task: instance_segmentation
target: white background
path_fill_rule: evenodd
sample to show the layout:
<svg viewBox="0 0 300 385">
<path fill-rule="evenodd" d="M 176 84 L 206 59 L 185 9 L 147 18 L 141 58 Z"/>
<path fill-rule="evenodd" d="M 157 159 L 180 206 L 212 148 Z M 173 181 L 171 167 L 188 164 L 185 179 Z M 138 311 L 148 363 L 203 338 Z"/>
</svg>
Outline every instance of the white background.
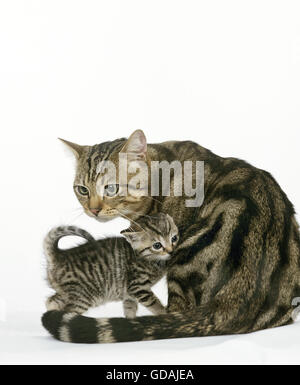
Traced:
<svg viewBox="0 0 300 385">
<path fill-rule="evenodd" d="M 50 338 L 40 325 L 40 317 L 44 309 L 44 300 L 49 293 L 45 281 L 45 266 L 41 245 L 43 236 L 53 226 L 68 222 L 84 227 L 97 236 L 117 233 L 127 224 L 120 220 L 104 225 L 82 215 L 72 190 L 74 169 L 72 158 L 65 153 L 56 138 L 60 137 L 83 144 L 92 144 L 129 135 L 133 129 L 144 129 L 150 143 L 172 139 L 192 139 L 220 155 L 240 157 L 273 173 L 299 211 L 300 207 L 299 161 L 300 99 L 300 1 L 253 0 L 249 1 L 135 0 L 81 0 L 1 0 L 0 5 L 0 119 L 1 141 L 0 208 L 1 227 L 0 258 L 0 363 L 163 363 L 177 364 L 192 363 L 300 363 L 300 324 L 246 336 L 201 338 L 103 346 L 79 346 L 60 343 Z M 122 315 L 121 304 L 110 304 L 90 314 L 117 316 Z M 166 289 L 164 283 L 156 287 L 158 295 L 166 300 Z"/>
</svg>

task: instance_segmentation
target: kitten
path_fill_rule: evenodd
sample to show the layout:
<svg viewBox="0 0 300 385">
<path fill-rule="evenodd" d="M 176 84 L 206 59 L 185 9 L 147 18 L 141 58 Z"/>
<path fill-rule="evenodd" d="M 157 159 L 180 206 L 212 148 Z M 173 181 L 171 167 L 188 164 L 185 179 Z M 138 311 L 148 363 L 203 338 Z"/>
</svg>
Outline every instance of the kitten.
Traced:
<svg viewBox="0 0 300 385">
<path fill-rule="evenodd" d="M 167 263 L 179 239 L 178 230 L 172 218 L 166 214 L 160 213 L 150 217 L 142 217 L 134 223 L 128 229 L 121 232 L 125 238 L 118 237 L 102 239 L 97 241 L 87 232 L 74 226 L 60 227 L 51 230 L 44 240 L 44 248 L 48 261 L 47 271 L 49 284 L 57 293 L 47 300 L 47 310 L 63 310 L 74 313 L 83 313 L 89 309 L 109 301 L 123 301 L 124 313 L 127 318 L 136 318 L 137 307 L 138 301 L 156 315 L 165 313 L 165 308 L 151 290 L 151 286 L 158 282 L 166 272 Z M 67 235 L 75 235 L 80 236 L 88 240 L 86 244 L 67 250 L 58 249 L 58 240 Z"/>
</svg>

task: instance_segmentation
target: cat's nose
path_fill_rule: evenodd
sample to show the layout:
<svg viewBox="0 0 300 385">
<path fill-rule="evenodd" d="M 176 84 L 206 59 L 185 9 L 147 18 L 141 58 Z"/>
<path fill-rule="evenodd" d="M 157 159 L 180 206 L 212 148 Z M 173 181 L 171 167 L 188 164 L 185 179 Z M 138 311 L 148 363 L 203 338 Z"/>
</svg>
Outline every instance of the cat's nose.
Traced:
<svg viewBox="0 0 300 385">
<path fill-rule="evenodd" d="M 90 212 L 96 216 L 98 215 L 101 210 L 102 209 L 96 208 L 90 208 L 90 210 L 89 208 Z"/>
</svg>

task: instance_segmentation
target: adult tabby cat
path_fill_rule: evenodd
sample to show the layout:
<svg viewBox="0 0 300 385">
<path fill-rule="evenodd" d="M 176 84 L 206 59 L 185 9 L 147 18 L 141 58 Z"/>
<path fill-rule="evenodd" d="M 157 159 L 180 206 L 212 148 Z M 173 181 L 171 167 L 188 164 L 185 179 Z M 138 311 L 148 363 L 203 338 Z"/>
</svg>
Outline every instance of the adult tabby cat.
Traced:
<svg viewBox="0 0 300 385">
<path fill-rule="evenodd" d="M 176 262 L 168 272 L 168 314 L 136 318 L 132 320 L 122 318 L 102 319 L 87 318 L 80 315 L 70 318 L 66 312 L 52 311 L 45 313 L 41 322 L 52 335 L 63 340 L 60 330 L 67 325 L 72 335 L 72 342 L 83 343 L 96 343 L 150 340 L 157 339 L 246 333 L 291 323 L 293 297 L 300 297 L 300 237 L 293 207 L 283 191 L 270 174 L 236 158 L 222 158 L 193 142 L 167 142 L 159 144 L 147 144 L 143 131 L 137 130 L 127 139 L 121 139 L 92 146 L 82 146 L 65 141 L 77 157 L 77 167 L 74 188 L 77 196 L 87 214 L 99 220 L 109 220 L 119 215 L 135 219 L 143 215 L 152 215 L 160 211 L 171 215 L 180 229 L 181 237 L 174 256 Z M 118 196 L 118 186 L 111 186 L 108 180 L 96 173 L 99 160 L 109 159 L 117 165 L 119 152 L 127 153 L 130 161 L 143 158 L 147 161 L 205 161 L 205 200 L 200 208 L 185 208 L 185 197 L 168 197 Z M 104 195 L 97 195 L 96 182 L 103 185 Z"/>
<path fill-rule="evenodd" d="M 136 316 L 138 301 L 156 315 L 166 313 L 165 308 L 151 290 L 151 286 L 158 282 L 165 274 L 168 261 L 172 258 L 172 253 L 179 239 L 178 230 L 172 218 L 168 215 L 160 213 L 153 216 L 143 217 L 131 224 L 130 228 L 121 232 L 126 238 L 116 237 L 106 238 L 95 241 L 91 235 L 84 230 L 71 226 L 54 228 L 49 232 L 44 241 L 44 250 L 48 260 L 47 271 L 49 284 L 57 293 L 47 300 L 47 310 L 63 310 L 68 312 L 82 314 L 90 308 L 98 306 L 109 301 L 123 301 L 124 313 L 127 318 L 132 318 Z M 76 235 L 89 240 L 86 244 L 66 250 L 58 249 L 58 240 L 67 235 Z M 64 329 L 65 339 L 69 330 Z"/>
</svg>

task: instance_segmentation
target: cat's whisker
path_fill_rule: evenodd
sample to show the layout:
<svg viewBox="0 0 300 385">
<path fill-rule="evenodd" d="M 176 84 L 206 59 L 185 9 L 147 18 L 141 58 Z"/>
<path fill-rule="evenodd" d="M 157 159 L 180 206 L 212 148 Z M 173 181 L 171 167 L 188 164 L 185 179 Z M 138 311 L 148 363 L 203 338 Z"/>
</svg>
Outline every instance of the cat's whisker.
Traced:
<svg viewBox="0 0 300 385">
<path fill-rule="evenodd" d="M 84 211 L 83 211 L 77 215 L 70 220 L 69 222 L 72 223 L 77 221 L 84 213 Z"/>
<path fill-rule="evenodd" d="M 128 220 L 133 223 L 137 226 L 144 232 L 147 234 L 147 232 L 135 221 L 131 219 L 124 214 L 120 211 L 117 209 L 115 209 L 123 218 Z"/>
<path fill-rule="evenodd" d="M 75 211 L 82 210 L 83 210 L 83 207 L 79 206 L 80 207 L 77 207 L 71 210 Z"/>
<path fill-rule="evenodd" d="M 149 196 L 145 195 L 144 197 L 152 200 L 160 204 L 161 206 L 162 204 L 162 202 L 157 199 L 156 199 L 151 196 Z"/>
<path fill-rule="evenodd" d="M 73 208 L 69 210 L 71 214 L 72 213 L 76 213 L 80 211 L 84 212 L 82 211 L 84 211 L 83 207 L 75 207 L 77 208 Z"/>
</svg>

